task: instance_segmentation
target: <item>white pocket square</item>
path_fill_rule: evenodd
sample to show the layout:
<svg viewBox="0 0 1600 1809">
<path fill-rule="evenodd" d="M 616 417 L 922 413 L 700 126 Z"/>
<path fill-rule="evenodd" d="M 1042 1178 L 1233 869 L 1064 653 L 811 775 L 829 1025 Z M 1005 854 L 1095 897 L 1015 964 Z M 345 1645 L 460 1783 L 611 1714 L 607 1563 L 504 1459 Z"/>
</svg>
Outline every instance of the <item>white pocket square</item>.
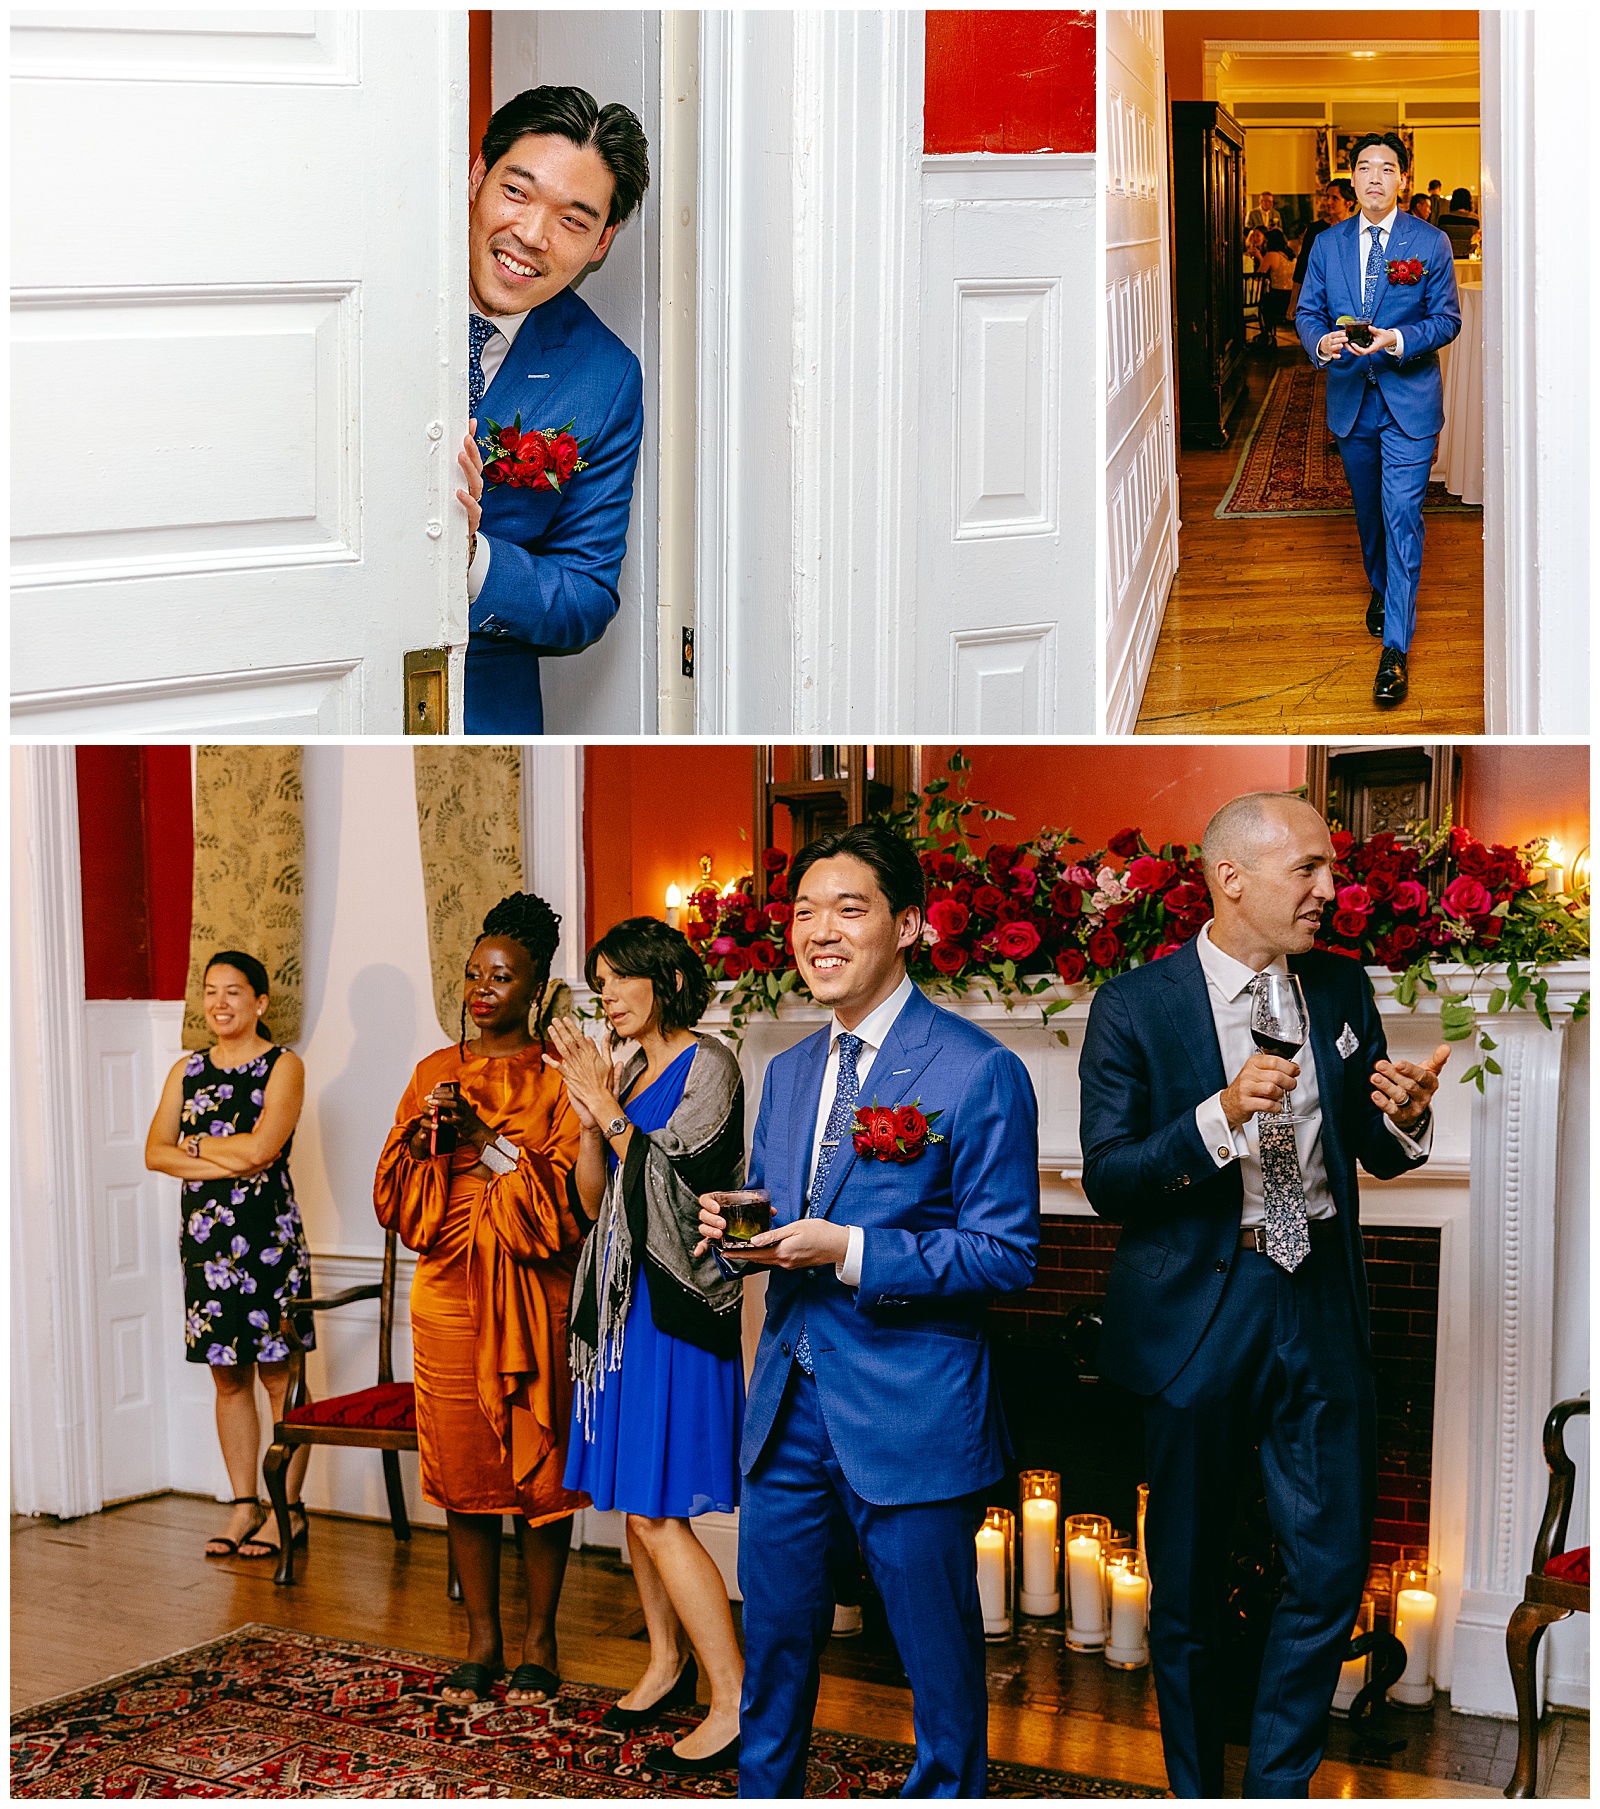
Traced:
<svg viewBox="0 0 1600 1809">
<path fill-rule="evenodd" d="M 1341 1056 L 1347 1059 L 1355 1052 L 1359 1045 L 1359 1040 L 1350 1026 L 1346 1024 L 1337 1040 L 1336 1046 Z"/>
</svg>

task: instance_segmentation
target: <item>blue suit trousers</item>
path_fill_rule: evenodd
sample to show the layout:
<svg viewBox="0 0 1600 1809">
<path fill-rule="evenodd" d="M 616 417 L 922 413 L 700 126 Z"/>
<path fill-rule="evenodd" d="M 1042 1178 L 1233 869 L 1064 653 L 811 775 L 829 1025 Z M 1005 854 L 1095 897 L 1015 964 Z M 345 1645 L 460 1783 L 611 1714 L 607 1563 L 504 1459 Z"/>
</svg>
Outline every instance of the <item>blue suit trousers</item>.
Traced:
<svg viewBox="0 0 1600 1809">
<path fill-rule="evenodd" d="M 1169 1784 L 1179 1798 L 1223 1795 L 1223 1714 L 1220 1681 L 1225 1575 L 1237 1474 L 1258 1444 L 1268 1510 L 1286 1581 L 1273 1615 L 1254 1711 L 1244 1797 L 1305 1797 L 1325 1744 L 1329 1709 L 1366 1580 L 1375 1497 L 1375 1413 L 1370 1365 L 1357 1325 L 1348 1268 L 1335 1223 L 1312 1224 L 1312 1250 L 1292 1276 L 1256 1251 L 1237 1251 L 1214 1318 L 1192 1358 L 1165 1390 L 1147 1399 L 1146 1440 L 1150 1492 L 1145 1535 L 1151 1578 L 1150 1643 Z"/>
<path fill-rule="evenodd" d="M 984 1509 L 974 1498 L 895 1507 L 876 1506 L 857 1495 L 843 1475 L 824 1421 L 816 1380 L 794 1365 L 772 1431 L 742 1490 L 738 1578 L 744 1598 L 745 1672 L 741 1708 L 739 1794 L 746 1798 L 803 1798 L 809 1740 L 818 1689 L 818 1658 L 831 1630 L 834 1603 L 831 1579 L 858 1541 L 884 1603 L 892 1635 L 911 1684 L 917 1756 L 902 1796 L 982 1798 L 986 1785 L 987 1709 L 983 1631 L 977 1591 L 974 1537 Z"/>
<path fill-rule="evenodd" d="M 1417 439 L 1402 431 L 1383 397 L 1379 383 L 1368 382 L 1351 433 L 1337 441 L 1353 498 L 1367 581 L 1385 600 L 1383 643 L 1406 653 L 1413 638 L 1424 537 L 1422 508 L 1438 436 Z"/>
</svg>

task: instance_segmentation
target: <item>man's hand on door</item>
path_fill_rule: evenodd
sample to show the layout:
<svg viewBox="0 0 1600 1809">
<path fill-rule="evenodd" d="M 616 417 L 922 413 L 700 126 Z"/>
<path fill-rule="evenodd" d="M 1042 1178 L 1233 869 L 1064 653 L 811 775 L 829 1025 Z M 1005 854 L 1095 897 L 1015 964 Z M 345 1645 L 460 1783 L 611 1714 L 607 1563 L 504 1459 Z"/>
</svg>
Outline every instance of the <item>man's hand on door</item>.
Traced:
<svg viewBox="0 0 1600 1809">
<path fill-rule="evenodd" d="M 481 519 L 481 499 L 483 487 L 483 470 L 481 454 L 475 438 L 476 420 L 469 422 L 469 429 L 464 439 L 462 451 L 458 455 L 458 462 L 466 475 L 468 489 L 456 491 L 457 497 L 466 509 L 469 526 L 468 563 L 470 567 L 476 548 L 476 539 Z"/>
</svg>

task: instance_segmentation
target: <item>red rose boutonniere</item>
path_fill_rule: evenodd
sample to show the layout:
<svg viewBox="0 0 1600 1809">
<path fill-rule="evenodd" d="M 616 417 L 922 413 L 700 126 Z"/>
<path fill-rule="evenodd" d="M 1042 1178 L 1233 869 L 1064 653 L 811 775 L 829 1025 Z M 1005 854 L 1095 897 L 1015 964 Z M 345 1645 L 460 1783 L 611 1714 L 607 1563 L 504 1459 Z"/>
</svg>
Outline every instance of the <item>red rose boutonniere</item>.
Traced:
<svg viewBox="0 0 1600 1809">
<path fill-rule="evenodd" d="M 876 1105 L 857 1109 L 851 1127 L 854 1148 L 861 1156 L 904 1164 L 916 1160 L 930 1143 L 944 1143 L 948 1138 L 931 1130 L 931 1123 L 942 1114 L 938 1111 L 924 1115 L 918 1101 L 909 1106 L 883 1108 Z"/>
<path fill-rule="evenodd" d="M 1419 259 L 1389 259 L 1387 263 L 1388 282 L 1392 285 L 1411 286 L 1420 282 L 1425 274 L 1425 264 Z"/>
<path fill-rule="evenodd" d="M 570 421 L 559 430 L 520 429 L 520 411 L 510 428 L 487 422 L 488 432 L 480 437 L 485 484 L 560 492 L 570 478 L 587 467 L 588 462 L 580 456 L 582 447 L 589 441 L 576 439 L 570 430 L 576 422 Z"/>
</svg>

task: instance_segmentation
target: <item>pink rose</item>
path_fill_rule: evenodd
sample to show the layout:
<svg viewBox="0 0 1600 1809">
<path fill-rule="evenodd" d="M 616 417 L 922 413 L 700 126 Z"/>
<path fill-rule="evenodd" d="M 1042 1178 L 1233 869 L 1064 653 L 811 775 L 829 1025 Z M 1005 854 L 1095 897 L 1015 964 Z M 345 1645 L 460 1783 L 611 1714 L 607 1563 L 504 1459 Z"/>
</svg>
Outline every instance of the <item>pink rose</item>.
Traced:
<svg viewBox="0 0 1600 1809">
<path fill-rule="evenodd" d="M 1337 893 L 1337 906 L 1340 911 L 1366 912 L 1371 909 L 1372 902 L 1371 895 L 1365 887 L 1358 885 L 1350 885 L 1340 889 Z"/>
<path fill-rule="evenodd" d="M 1161 891 L 1168 887 L 1174 879 L 1176 869 L 1172 863 L 1155 856 L 1145 855 L 1132 860 L 1127 869 L 1126 875 L 1129 886 L 1137 890 L 1147 892 Z"/>
<path fill-rule="evenodd" d="M 1390 902 L 1395 912 L 1417 912 L 1425 908 L 1427 903 L 1426 887 L 1414 880 L 1406 880 L 1397 884 Z"/>
<path fill-rule="evenodd" d="M 1480 881 L 1463 874 L 1451 882 L 1444 890 L 1442 902 L 1446 914 L 1452 919 L 1465 920 L 1485 914 L 1490 910 L 1493 902 L 1491 893 Z"/>
</svg>

